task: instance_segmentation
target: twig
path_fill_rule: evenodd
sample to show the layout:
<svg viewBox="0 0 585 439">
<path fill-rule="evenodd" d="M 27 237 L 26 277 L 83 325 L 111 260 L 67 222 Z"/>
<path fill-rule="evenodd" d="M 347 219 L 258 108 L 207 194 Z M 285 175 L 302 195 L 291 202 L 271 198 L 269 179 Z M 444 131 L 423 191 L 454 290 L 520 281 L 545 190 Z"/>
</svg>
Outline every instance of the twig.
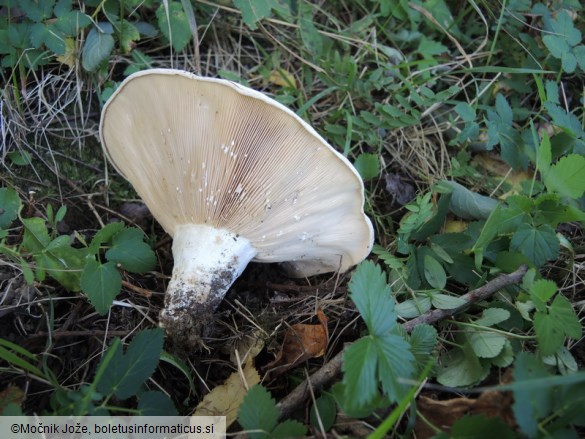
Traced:
<svg viewBox="0 0 585 439">
<path fill-rule="evenodd" d="M 417 325 L 433 323 L 442 320 L 455 314 L 466 308 L 472 304 L 485 299 L 494 294 L 501 289 L 507 286 L 519 283 L 527 271 L 527 266 L 523 265 L 512 273 L 501 275 L 482 286 L 460 297 L 466 301 L 466 304 L 457 308 L 446 310 L 432 310 L 422 315 L 407 322 L 402 325 L 407 332 L 411 332 Z M 277 404 L 281 414 L 281 418 L 289 418 L 291 413 L 309 396 L 309 381 L 314 390 L 319 390 L 330 382 L 341 370 L 344 350 L 342 350 L 328 362 L 299 385 L 289 394 Z"/>
</svg>

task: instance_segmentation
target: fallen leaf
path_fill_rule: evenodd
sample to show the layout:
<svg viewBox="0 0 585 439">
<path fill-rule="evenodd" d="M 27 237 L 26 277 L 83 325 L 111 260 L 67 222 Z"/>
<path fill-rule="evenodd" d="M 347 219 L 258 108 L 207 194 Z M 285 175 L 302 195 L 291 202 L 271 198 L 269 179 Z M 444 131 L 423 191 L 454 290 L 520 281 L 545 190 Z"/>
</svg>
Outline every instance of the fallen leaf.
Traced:
<svg viewBox="0 0 585 439">
<path fill-rule="evenodd" d="M 15 386 L 9 386 L 0 392 L 0 417 L 6 408 L 10 403 L 14 403 L 20 407 L 23 403 L 25 398 L 24 392 L 19 388 Z"/>
<path fill-rule="evenodd" d="M 230 349 L 230 360 L 232 363 L 237 365 L 239 362 L 246 363 L 251 359 L 254 359 L 263 349 L 265 344 L 260 331 L 255 331 L 250 335 L 246 335 L 243 339 L 239 340 L 235 349 Z"/>
<path fill-rule="evenodd" d="M 226 416 L 226 429 L 237 419 L 239 408 L 249 388 L 260 382 L 260 377 L 253 364 L 251 356 L 243 368 L 243 375 L 239 372 L 233 372 L 222 385 L 217 386 L 209 393 L 208 393 L 198 405 L 192 416 Z"/>
<path fill-rule="evenodd" d="M 481 394 L 477 399 L 473 399 L 462 397 L 445 400 L 437 400 L 424 396 L 417 397 L 417 408 L 426 420 L 422 422 L 422 418 L 418 418 L 414 428 L 417 437 L 422 438 L 430 438 L 436 435 L 436 431 L 430 428 L 427 421 L 444 431 L 449 431 L 453 424 L 465 415 L 483 415 L 488 418 L 496 417 L 507 423 L 510 427 L 514 428 L 516 426 L 512 409 L 513 397 L 511 392 L 489 391 Z M 510 382 L 511 376 L 507 371 L 503 379 L 503 383 Z"/>
<path fill-rule="evenodd" d="M 392 197 L 392 203 L 396 206 L 403 206 L 415 198 L 415 189 L 413 185 L 405 180 L 398 174 L 392 173 L 385 175 L 386 186 L 386 190 Z"/>
<path fill-rule="evenodd" d="M 327 319 L 322 311 L 318 308 L 317 315 L 320 324 L 295 324 L 290 327 L 285 334 L 281 349 L 274 360 L 265 367 L 267 371 L 266 380 L 281 374 L 303 362 L 309 359 L 324 356 L 328 343 L 328 336 Z"/>
<path fill-rule="evenodd" d="M 479 167 L 486 170 L 489 173 L 499 178 L 504 179 L 507 183 L 511 185 L 511 189 L 507 192 L 499 197 L 501 199 L 506 199 L 508 196 L 520 193 L 522 189 L 521 183 L 532 179 L 532 175 L 526 171 L 518 171 L 514 170 L 498 156 L 492 153 L 482 153 L 474 156 L 472 163 Z"/>
<path fill-rule="evenodd" d="M 442 233 L 461 233 L 465 231 L 467 229 L 469 222 L 461 220 L 449 219 L 448 219 L 445 224 L 442 230 Z"/>
<path fill-rule="evenodd" d="M 290 73 L 280 68 L 278 68 L 272 72 L 269 78 L 268 77 L 268 82 L 278 86 L 285 87 L 290 87 L 297 88 L 296 80 L 294 76 Z"/>
</svg>

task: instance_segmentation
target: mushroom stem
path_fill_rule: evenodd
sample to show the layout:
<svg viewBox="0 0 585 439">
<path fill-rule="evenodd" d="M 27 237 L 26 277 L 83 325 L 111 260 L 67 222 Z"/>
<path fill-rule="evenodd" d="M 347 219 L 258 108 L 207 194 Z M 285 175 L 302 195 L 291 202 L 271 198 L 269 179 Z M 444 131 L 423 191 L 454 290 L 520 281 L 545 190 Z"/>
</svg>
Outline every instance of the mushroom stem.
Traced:
<svg viewBox="0 0 585 439">
<path fill-rule="evenodd" d="M 208 225 L 192 224 L 186 224 L 175 227 L 172 250 L 174 259 L 174 266 L 171 279 L 167 288 L 165 299 L 165 306 L 160 315 L 160 324 L 171 338 L 180 344 L 190 343 L 199 340 L 201 330 L 224 297 L 229 288 L 242 272 L 257 252 L 248 240 L 224 229 L 218 229 Z"/>
</svg>

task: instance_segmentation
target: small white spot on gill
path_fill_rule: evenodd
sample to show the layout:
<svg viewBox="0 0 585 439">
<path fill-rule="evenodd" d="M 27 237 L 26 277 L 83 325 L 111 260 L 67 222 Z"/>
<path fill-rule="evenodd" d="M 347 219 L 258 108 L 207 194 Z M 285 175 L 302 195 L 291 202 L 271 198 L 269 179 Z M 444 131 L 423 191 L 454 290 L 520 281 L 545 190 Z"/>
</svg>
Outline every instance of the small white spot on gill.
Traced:
<svg viewBox="0 0 585 439">
<path fill-rule="evenodd" d="M 233 139 L 230 144 L 232 147 L 235 145 L 235 141 Z"/>
<path fill-rule="evenodd" d="M 300 222 L 301 216 L 297 214 L 296 214 L 292 217 L 298 222 L 299 220 Z"/>
<path fill-rule="evenodd" d="M 191 160 L 189 159 L 187 159 L 187 164 L 190 165 L 191 164 Z"/>
<path fill-rule="evenodd" d="M 279 230 L 276 234 L 277 237 L 279 237 L 283 235 L 283 231 L 281 230 Z"/>
<path fill-rule="evenodd" d="M 167 131 L 169 134 L 171 132 L 171 128 L 168 128 Z"/>
<path fill-rule="evenodd" d="M 202 165 L 202 169 L 205 169 L 206 165 L 205 162 L 202 162 L 201 167 Z"/>
<path fill-rule="evenodd" d="M 199 192 L 202 192 L 204 190 L 201 188 L 199 188 Z"/>
<path fill-rule="evenodd" d="M 265 240 L 266 236 L 267 235 L 262 235 L 262 240 Z"/>
<path fill-rule="evenodd" d="M 295 196 L 292 201 L 292 204 L 295 205 L 297 204 L 298 200 L 299 199 Z"/>
<path fill-rule="evenodd" d="M 238 185 L 235 190 L 235 193 L 239 195 L 243 190 L 243 187 L 241 183 L 239 184 Z"/>
</svg>

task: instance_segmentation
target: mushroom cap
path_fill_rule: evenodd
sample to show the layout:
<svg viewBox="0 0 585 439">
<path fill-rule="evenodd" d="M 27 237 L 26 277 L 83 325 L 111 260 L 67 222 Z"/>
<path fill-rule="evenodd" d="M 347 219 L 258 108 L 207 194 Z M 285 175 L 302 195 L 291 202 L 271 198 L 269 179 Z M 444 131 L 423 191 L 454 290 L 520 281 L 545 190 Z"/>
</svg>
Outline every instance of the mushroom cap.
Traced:
<svg viewBox="0 0 585 439">
<path fill-rule="evenodd" d="M 363 209 L 364 189 L 360 176 L 347 159 L 336 151 L 312 128 L 293 112 L 264 94 L 226 80 L 199 77 L 184 71 L 168 69 L 150 69 L 133 74 L 126 78 L 104 106 L 100 126 L 100 136 L 105 153 L 118 172 L 130 182 L 162 227 L 172 236 L 178 224 L 204 224 L 229 231 L 248 239 L 257 251 L 255 262 L 282 262 L 291 275 L 300 277 L 334 271 L 344 271 L 363 260 L 370 252 L 373 244 L 373 228 Z"/>
</svg>

